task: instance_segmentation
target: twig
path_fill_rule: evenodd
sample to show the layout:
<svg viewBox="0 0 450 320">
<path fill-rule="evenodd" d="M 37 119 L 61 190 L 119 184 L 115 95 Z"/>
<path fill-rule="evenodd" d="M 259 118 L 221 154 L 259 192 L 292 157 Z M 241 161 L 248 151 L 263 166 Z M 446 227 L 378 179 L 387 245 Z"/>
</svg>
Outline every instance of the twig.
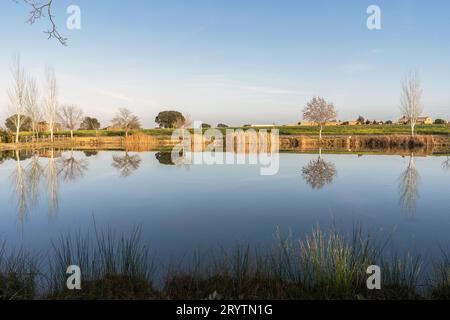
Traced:
<svg viewBox="0 0 450 320">
<path fill-rule="evenodd" d="M 50 29 L 43 32 L 48 35 L 48 39 L 54 38 L 58 40 L 62 45 L 67 46 L 67 41 L 68 39 L 61 35 L 58 30 L 54 18 L 55 17 L 52 13 L 52 8 L 53 0 L 47 0 L 43 3 L 36 0 L 20 0 L 31 7 L 31 9 L 27 23 L 33 24 L 39 19 L 47 17 L 51 25 Z M 13 0 L 14 2 L 19 3 L 19 0 Z"/>
</svg>

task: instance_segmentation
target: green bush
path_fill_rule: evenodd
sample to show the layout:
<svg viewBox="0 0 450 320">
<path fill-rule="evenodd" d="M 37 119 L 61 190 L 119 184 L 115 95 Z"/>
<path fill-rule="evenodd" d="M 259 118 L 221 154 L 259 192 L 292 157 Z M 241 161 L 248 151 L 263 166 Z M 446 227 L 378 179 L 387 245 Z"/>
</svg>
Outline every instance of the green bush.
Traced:
<svg viewBox="0 0 450 320">
<path fill-rule="evenodd" d="M 0 130 L 0 143 L 5 143 L 9 142 L 9 139 L 8 134 L 5 130 L 1 129 Z"/>
<path fill-rule="evenodd" d="M 434 123 L 435 124 L 439 125 L 443 125 L 447 124 L 447 121 L 442 119 L 436 119 Z"/>
</svg>

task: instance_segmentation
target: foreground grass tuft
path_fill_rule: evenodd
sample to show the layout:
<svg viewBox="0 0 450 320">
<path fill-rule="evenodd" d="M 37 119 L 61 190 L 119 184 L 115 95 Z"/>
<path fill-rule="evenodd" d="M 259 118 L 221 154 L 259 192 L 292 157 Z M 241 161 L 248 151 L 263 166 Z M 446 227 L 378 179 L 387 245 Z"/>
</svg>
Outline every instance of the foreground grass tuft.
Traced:
<svg viewBox="0 0 450 320">
<path fill-rule="evenodd" d="M 441 261 L 434 266 L 434 277 L 433 282 L 431 285 L 431 291 L 430 295 L 432 299 L 443 300 L 450 300 L 450 256 L 447 252 L 443 252 Z"/>
<path fill-rule="evenodd" d="M 141 244 L 140 238 L 141 234 L 139 229 L 135 229 L 129 237 L 119 236 L 109 230 L 105 232 L 99 232 L 95 229 L 95 237 L 83 237 L 79 234 L 61 238 L 59 244 L 54 246 L 54 255 L 50 263 L 51 267 L 50 293 L 47 298 L 56 299 L 144 299 L 153 297 L 154 293 L 151 275 L 153 267 L 150 263 L 149 251 L 147 247 Z M 76 265 L 81 268 L 83 277 L 82 290 L 68 290 L 66 286 L 66 268 L 71 265 Z"/>
<path fill-rule="evenodd" d="M 64 236 L 54 245 L 50 260 L 50 274 L 42 276 L 47 282 L 45 289 L 38 293 L 36 287 L 38 270 L 36 262 L 21 251 L 17 254 L 6 254 L 5 245 L 0 246 L 0 299 L 7 299 L 186 299 L 340 299 L 344 300 L 373 299 L 393 300 L 398 299 L 450 299 L 450 257 L 444 251 L 440 262 L 434 265 L 429 284 L 424 288 L 422 269 L 424 260 L 420 257 L 389 255 L 385 252 L 386 243 L 376 243 L 370 234 L 363 233 L 357 226 L 350 235 L 344 235 L 333 228 L 325 232 L 318 228 L 301 240 L 294 240 L 291 234 L 285 238 L 277 231 L 275 245 L 264 250 L 241 245 L 228 250 L 224 249 L 203 255 L 195 254 L 189 263 L 176 263 L 161 271 L 164 276 L 161 285 L 155 288 L 153 276 L 155 269 L 147 246 L 142 245 L 140 229 L 135 229 L 128 237 L 120 236 L 109 230 L 105 232 L 96 231 L 92 236 L 83 236 L 79 233 L 74 236 Z M 70 291 L 66 287 L 66 270 L 69 265 L 79 265 L 82 271 L 81 290 Z M 381 290 L 367 290 L 367 267 L 371 265 L 379 265 L 382 271 Z"/>
<path fill-rule="evenodd" d="M 38 272 L 38 266 L 37 261 L 20 249 L 20 251 L 16 253 L 12 252 L 7 252 L 5 241 L 0 244 L 0 300 L 16 300 L 33 299 L 36 295 L 36 279 Z"/>
</svg>

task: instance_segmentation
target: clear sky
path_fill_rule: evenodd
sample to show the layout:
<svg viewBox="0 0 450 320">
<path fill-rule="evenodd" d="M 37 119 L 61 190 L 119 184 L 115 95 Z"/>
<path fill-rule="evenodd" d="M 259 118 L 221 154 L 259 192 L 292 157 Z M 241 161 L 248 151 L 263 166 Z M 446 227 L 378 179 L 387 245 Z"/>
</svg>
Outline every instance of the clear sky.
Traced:
<svg viewBox="0 0 450 320">
<path fill-rule="evenodd" d="M 313 95 L 321 95 L 335 103 L 341 120 L 354 119 L 360 114 L 371 119 L 398 119 L 401 78 L 411 69 L 419 68 L 423 83 L 425 113 L 433 117 L 450 118 L 450 0 L 354 0 L 338 1 L 312 0 L 308 1 L 264 0 L 55 0 L 54 12 L 62 34 L 69 38 L 69 47 L 64 47 L 53 40 L 47 40 L 43 32 L 47 27 L 46 20 L 31 26 L 26 23 L 28 8 L 11 0 L 2 0 L 0 15 L 0 122 L 6 117 L 8 101 L 6 91 L 11 85 L 10 67 L 12 54 L 19 52 L 27 72 L 42 80 L 45 65 L 53 65 L 58 78 L 60 102 L 78 104 L 89 115 L 98 117 L 105 127 L 119 106 L 129 108 L 141 117 L 146 127 L 154 127 L 154 118 L 160 110 L 175 109 L 190 115 L 193 120 L 201 120 L 214 125 L 220 122 L 228 124 L 265 123 L 289 124 L 301 121 L 301 109 Z M 382 30 L 370 31 L 366 28 L 367 6 L 375 4 L 381 7 Z M 80 5 L 82 30 L 66 29 L 66 7 L 71 4 Z"/>
</svg>

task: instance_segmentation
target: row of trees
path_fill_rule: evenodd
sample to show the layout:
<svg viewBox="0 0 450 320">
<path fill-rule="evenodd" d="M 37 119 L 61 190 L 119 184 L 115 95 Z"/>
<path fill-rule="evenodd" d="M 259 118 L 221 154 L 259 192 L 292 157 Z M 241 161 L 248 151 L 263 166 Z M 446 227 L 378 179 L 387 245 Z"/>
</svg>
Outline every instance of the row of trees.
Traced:
<svg viewBox="0 0 450 320">
<path fill-rule="evenodd" d="M 60 128 L 66 129 L 70 131 L 71 138 L 73 138 L 73 132 L 78 129 L 85 130 L 96 130 L 100 129 L 100 122 L 95 118 L 89 117 L 85 117 L 83 110 L 75 105 L 59 104 L 56 78 L 54 70 L 48 67 L 45 73 L 45 85 L 42 98 L 35 77 L 27 76 L 21 63 L 20 56 L 16 55 L 13 59 L 13 65 L 12 69 L 13 83 L 8 92 L 10 117 L 6 119 L 5 124 L 6 128 L 13 132 L 15 137 L 15 142 L 19 143 L 20 131 L 29 131 L 33 133 L 33 137 L 37 138 L 43 126 L 50 134 L 50 139 L 53 140 L 55 131 Z M 140 121 L 138 117 L 133 114 L 128 109 L 122 108 L 118 112 L 111 123 L 114 128 L 123 129 L 127 136 L 130 130 L 140 129 Z"/>
<path fill-rule="evenodd" d="M 400 106 L 400 110 L 402 114 L 407 120 L 411 128 L 411 136 L 414 136 L 417 120 L 421 115 L 423 111 L 422 96 L 422 89 L 419 75 L 417 71 L 411 71 L 405 78 L 402 83 Z M 323 97 L 315 97 L 310 101 L 309 101 L 303 111 L 303 118 L 308 121 L 315 123 L 319 126 L 319 137 L 322 138 L 322 131 L 325 124 L 336 119 L 337 113 L 333 103 L 327 102 Z M 365 119 L 360 116 L 357 121 L 363 124 Z"/>
<path fill-rule="evenodd" d="M 56 78 L 54 70 L 50 67 L 46 68 L 45 77 L 45 85 L 42 97 L 39 90 L 36 79 L 26 75 L 25 71 L 21 64 L 20 56 L 16 55 L 13 59 L 13 65 L 12 70 L 13 82 L 12 87 L 8 90 L 9 104 L 9 109 L 12 116 L 6 119 L 5 125 L 9 130 L 14 132 L 15 136 L 15 142 L 18 143 L 21 131 L 31 131 L 34 137 L 38 137 L 41 125 L 45 124 L 46 129 L 50 134 L 51 141 L 53 140 L 56 129 L 61 126 L 71 131 L 71 137 L 74 131 L 80 126 L 96 128 L 100 126 L 97 120 L 88 117 L 84 118 L 82 110 L 74 105 L 60 105 L 58 99 L 58 95 Z"/>
<path fill-rule="evenodd" d="M 46 128 L 50 133 L 50 139 L 53 140 L 56 126 L 60 126 L 70 131 L 71 138 L 73 138 L 73 132 L 78 129 L 87 130 L 96 130 L 100 128 L 100 124 L 96 118 L 84 117 L 83 110 L 74 105 L 59 105 L 55 72 L 50 68 L 46 68 L 46 83 L 42 101 L 35 78 L 26 76 L 25 72 L 21 65 L 20 56 L 15 56 L 12 73 L 13 77 L 13 85 L 8 94 L 12 116 L 6 120 L 6 127 L 15 133 L 15 143 L 19 142 L 20 131 L 32 131 L 34 138 L 38 136 L 41 122 L 45 122 Z M 414 136 L 414 132 L 417 121 L 423 110 L 421 98 L 422 92 L 418 72 L 411 72 L 402 83 L 401 102 L 400 107 L 402 114 L 408 121 L 411 127 L 411 135 Z M 329 122 L 335 120 L 337 116 L 337 112 L 333 103 L 328 102 L 322 97 L 314 97 L 307 104 L 303 111 L 303 118 L 318 125 L 320 140 L 322 136 L 323 127 Z M 190 119 L 177 111 L 170 110 L 160 112 L 154 121 L 162 128 L 175 128 L 188 127 L 191 123 Z M 124 130 L 127 137 L 130 130 L 140 129 L 140 119 L 126 108 L 121 108 L 112 121 L 112 127 Z M 357 120 L 364 124 L 364 119 L 360 116 Z M 204 129 L 211 126 L 204 124 Z M 219 127 L 227 127 L 223 123 Z"/>
</svg>

